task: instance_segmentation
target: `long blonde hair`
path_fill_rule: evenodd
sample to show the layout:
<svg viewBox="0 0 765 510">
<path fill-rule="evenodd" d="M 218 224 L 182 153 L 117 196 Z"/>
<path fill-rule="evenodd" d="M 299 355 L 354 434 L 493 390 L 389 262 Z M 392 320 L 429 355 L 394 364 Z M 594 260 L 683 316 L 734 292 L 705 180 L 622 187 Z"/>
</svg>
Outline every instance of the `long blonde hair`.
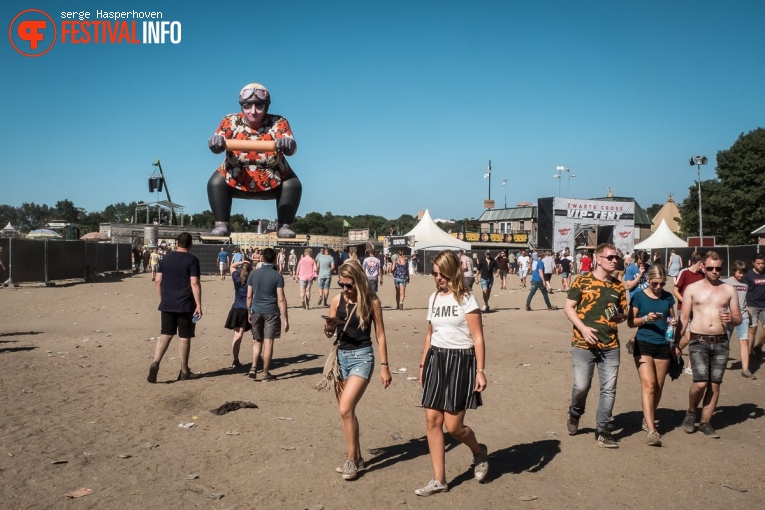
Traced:
<svg viewBox="0 0 765 510">
<path fill-rule="evenodd" d="M 373 311 L 373 304 L 377 297 L 371 287 L 364 271 L 358 262 L 349 259 L 341 265 L 338 271 L 339 276 L 353 280 L 356 293 L 356 304 L 355 313 L 359 321 L 359 327 L 363 329 L 374 320 Z"/>
<path fill-rule="evenodd" d="M 442 275 L 447 276 L 447 287 L 454 296 L 457 302 L 461 302 L 464 297 L 470 293 L 470 289 L 465 285 L 464 278 L 459 259 L 453 251 L 447 250 L 443 250 L 436 255 L 433 262 L 439 269 Z M 437 283 L 436 284 L 437 290 L 440 290 Z"/>
</svg>

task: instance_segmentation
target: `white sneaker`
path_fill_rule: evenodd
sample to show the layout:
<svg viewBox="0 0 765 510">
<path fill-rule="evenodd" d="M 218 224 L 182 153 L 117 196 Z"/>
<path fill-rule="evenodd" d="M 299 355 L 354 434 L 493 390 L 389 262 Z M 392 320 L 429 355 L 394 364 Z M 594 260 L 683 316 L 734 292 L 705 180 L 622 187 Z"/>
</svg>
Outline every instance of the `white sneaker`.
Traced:
<svg viewBox="0 0 765 510">
<path fill-rule="evenodd" d="M 433 479 L 427 484 L 427 485 L 419 489 L 414 490 L 416 495 L 425 497 L 442 492 L 448 492 L 448 484 L 439 482 Z"/>
</svg>

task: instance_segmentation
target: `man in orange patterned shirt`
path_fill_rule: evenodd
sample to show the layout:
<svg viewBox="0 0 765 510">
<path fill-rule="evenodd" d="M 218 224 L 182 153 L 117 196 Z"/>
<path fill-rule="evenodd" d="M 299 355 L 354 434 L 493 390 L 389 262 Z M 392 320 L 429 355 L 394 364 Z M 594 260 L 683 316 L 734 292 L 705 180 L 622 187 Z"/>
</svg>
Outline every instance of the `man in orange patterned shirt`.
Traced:
<svg viewBox="0 0 765 510">
<path fill-rule="evenodd" d="M 226 115 L 214 135 L 208 141 L 209 149 L 216 154 L 225 153 L 225 159 L 209 179 L 207 187 L 209 203 L 216 223 L 211 235 L 224 236 L 229 234 L 229 223 L 233 198 L 268 200 L 276 200 L 278 220 L 278 238 L 294 238 L 295 234 L 291 229 L 302 195 L 302 184 L 286 160 L 285 156 L 292 156 L 298 149 L 288 122 L 285 118 L 268 112 L 271 101 L 269 92 L 262 84 L 252 83 L 242 88 L 239 94 L 241 112 Z M 276 152 L 226 151 L 226 139 L 276 141 Z"/>
<path fill-rule="evenodd" d="M 623 283 L 613 277 L 619 258 L 614 244 L 603 243 L 597 247 L 595 253 L 597 264 L 594 270 L 579 276 L 569 289 L 564 309 L 565 314 L 573 324 L 572 355 L 574 382 L 566 429 L 571 436 L 577 433 L 580 417 L 584 414 L 586 401 L 596 365 L 598 370 L 600 391 L 596 420 L 596 443 L 602 448 L 618 448 L 618 444 L 612 435 L 612 414 L 615 401 L 616 385 L 620 361 L 620 354 L 617 325 L 626 319 L 627 300 Z"/>
</svg>

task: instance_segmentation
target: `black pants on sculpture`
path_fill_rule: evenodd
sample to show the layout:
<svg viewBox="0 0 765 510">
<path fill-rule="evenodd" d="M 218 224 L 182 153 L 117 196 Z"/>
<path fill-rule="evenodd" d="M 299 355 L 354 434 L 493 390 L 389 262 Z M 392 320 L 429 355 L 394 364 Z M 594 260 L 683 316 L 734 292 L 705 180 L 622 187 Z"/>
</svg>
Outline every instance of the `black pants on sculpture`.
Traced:
<svg viewBox="0 0 765 510">
<path fill-rule="evenodd" d="M 209 180 L 207 185 L 208 199 L 215 222 L 230 222 L 232 203 L 233 198 L 253 200 L 276 200 L 278 225 L 292 224 L 300 204 L 302 193 L 302 185 L 299 179 L 294 173 L 283 180 L 280 186 L 272 190 L 257 192 L 245 192 L 229 186 L 223 176 L 216 171 Z"/>
</svg>

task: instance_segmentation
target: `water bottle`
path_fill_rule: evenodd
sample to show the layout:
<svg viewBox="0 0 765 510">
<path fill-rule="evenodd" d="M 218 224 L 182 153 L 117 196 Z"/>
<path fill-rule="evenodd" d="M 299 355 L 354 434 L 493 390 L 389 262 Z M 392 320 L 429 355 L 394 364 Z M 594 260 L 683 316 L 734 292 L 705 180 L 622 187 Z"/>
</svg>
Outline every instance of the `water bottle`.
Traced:
<svg viewBox="0 0 765 510">
<path fill-rule="evenodd" d="M 667 342 L 671 344 L 674 343 L 674 338 L 675 326 L 672 324 L 668 324 L 668 326 L 665 334 L 665 338 Z"/>
<path fill-rule="evenodd" d="M 196 323 L 201 319 L 200 314 L 196 313 L 195 313 L 192 318 L 192 322 L 195 323 Z"/>
</svg>

